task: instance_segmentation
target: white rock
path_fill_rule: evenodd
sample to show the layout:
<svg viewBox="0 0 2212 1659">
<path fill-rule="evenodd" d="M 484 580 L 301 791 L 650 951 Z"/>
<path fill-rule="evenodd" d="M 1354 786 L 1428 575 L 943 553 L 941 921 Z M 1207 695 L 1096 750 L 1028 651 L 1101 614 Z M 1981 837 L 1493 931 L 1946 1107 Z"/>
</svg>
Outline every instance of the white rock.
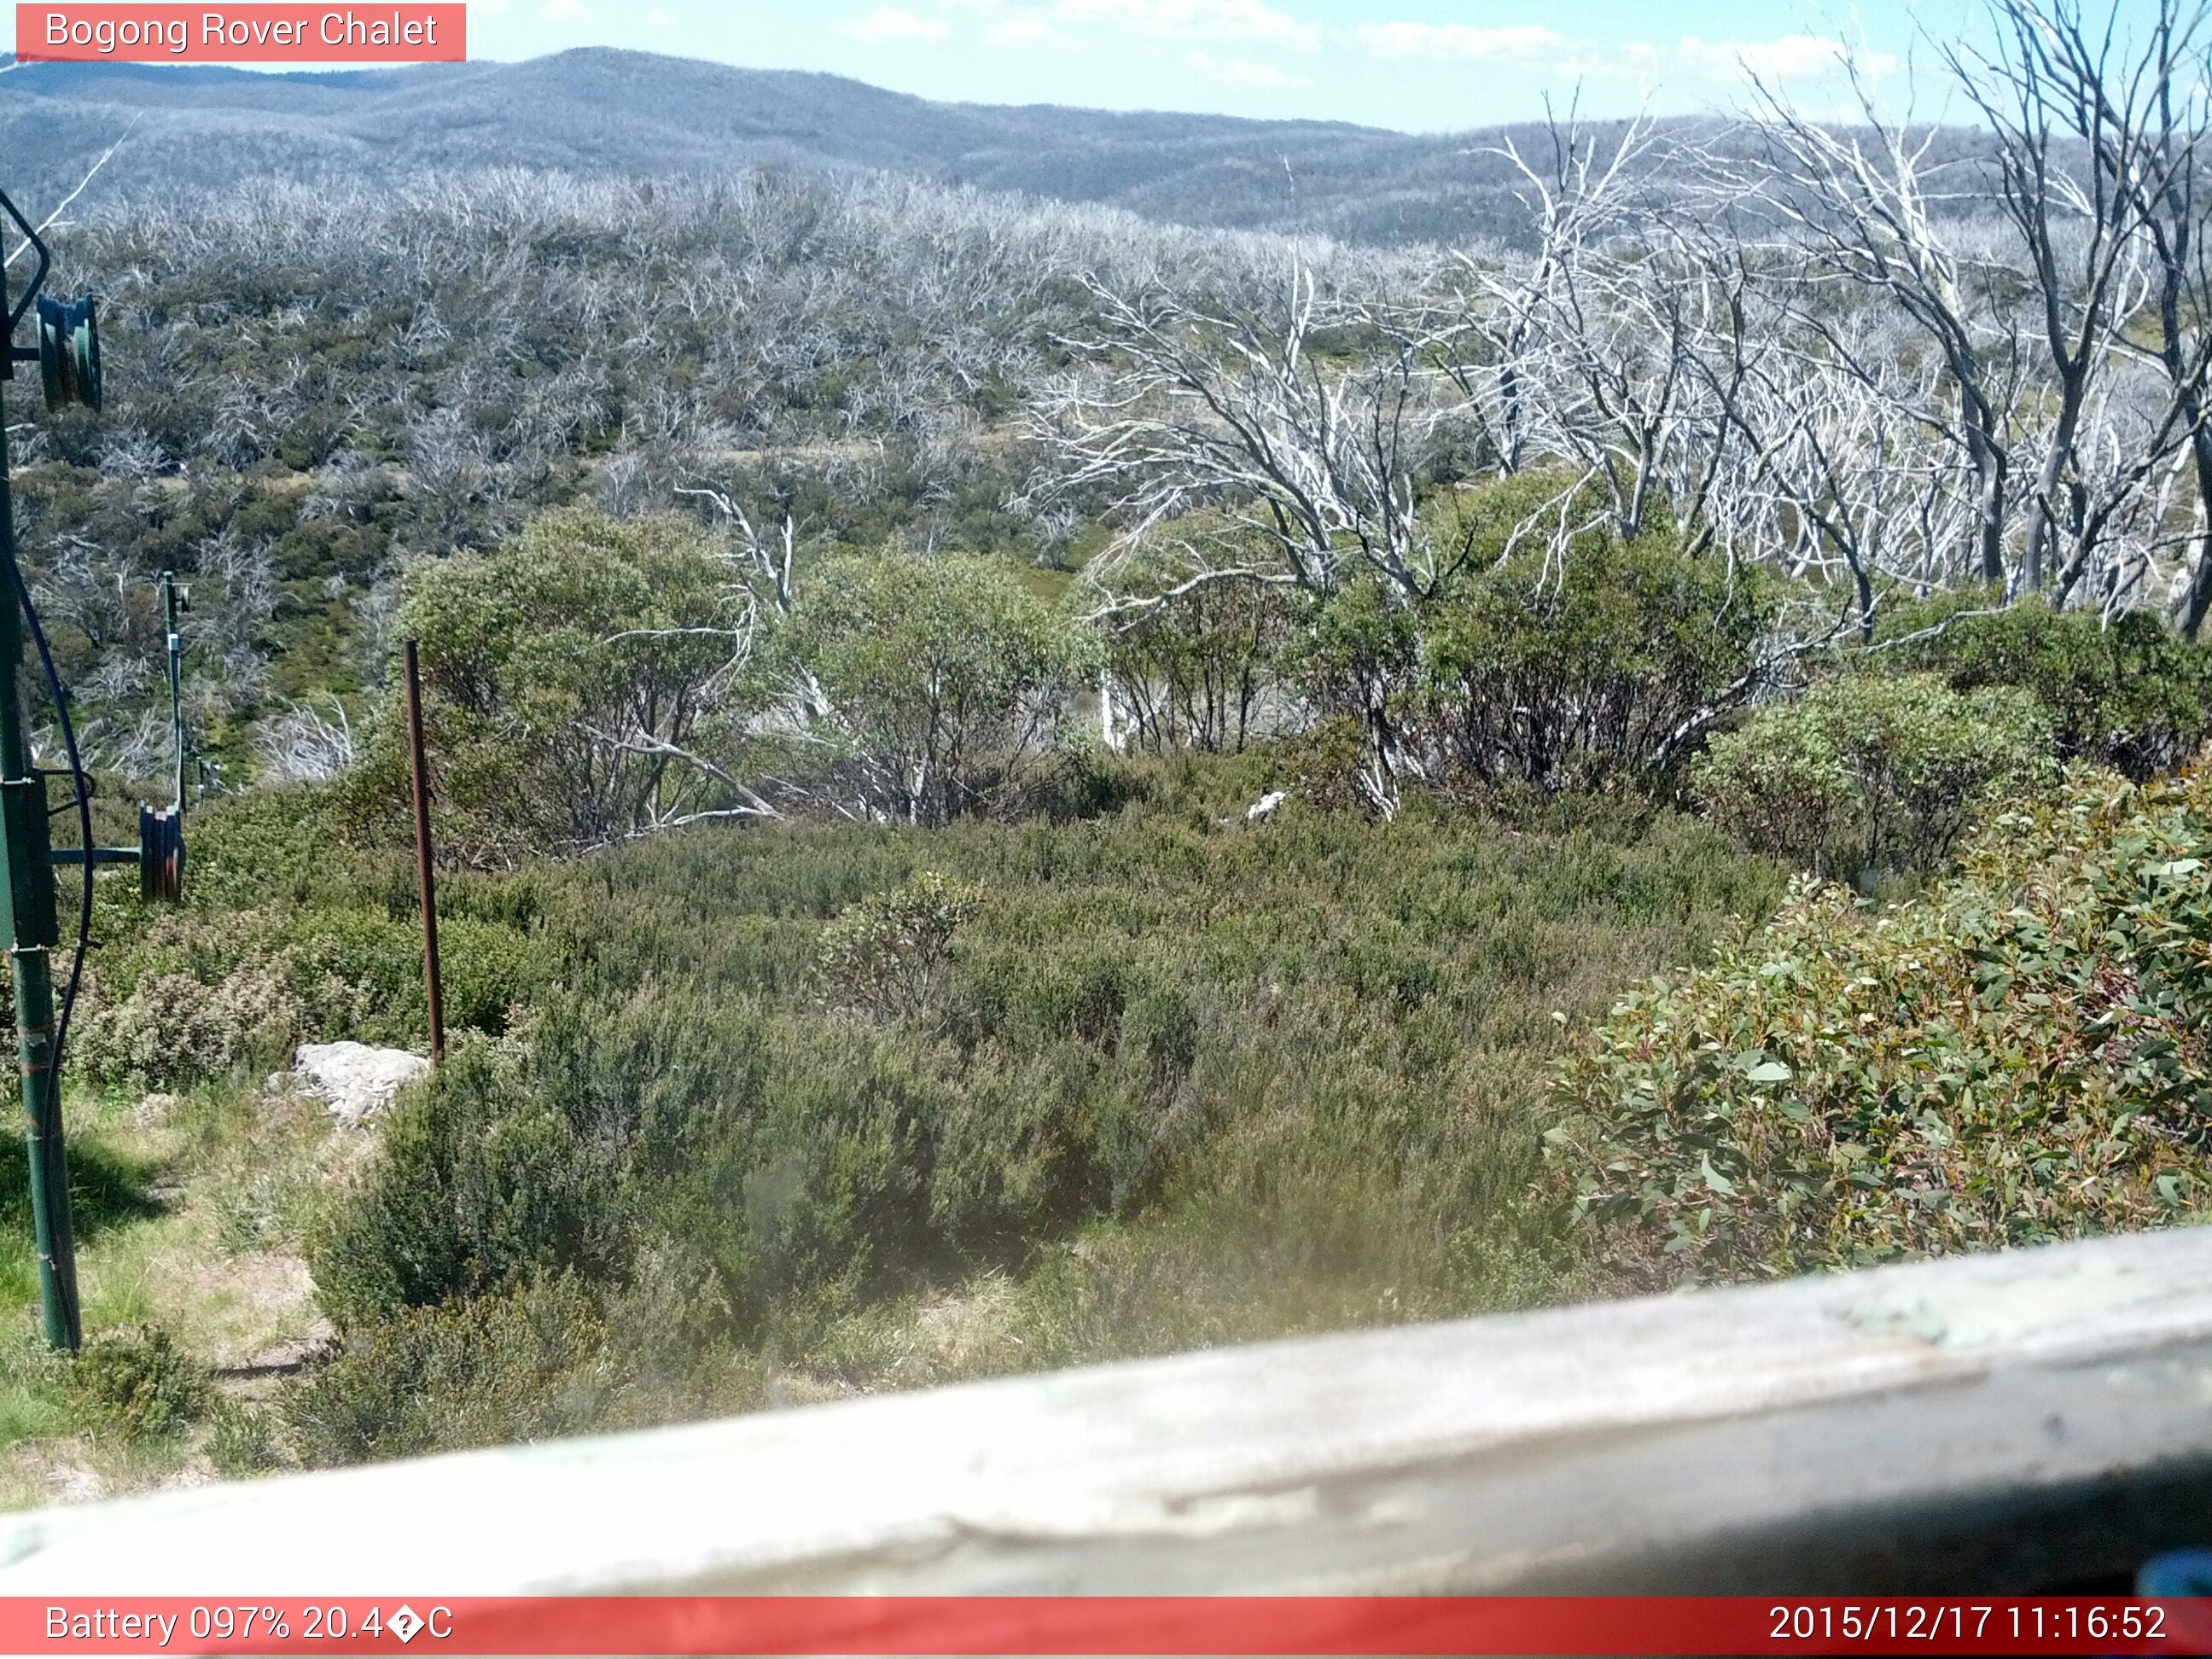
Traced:
<svg viewBox="0 0 2212 1659">
<path fill-rule="evenodd" d="M 1265 794 L 1247 811 L 1247 821 L 1255 821 L 1269 816 L 1288 799 L 1288 791 L 1274 791 Z"/>
<path fill-rule="evenodd" d="M 344 1124 L 356 1124 L 376 1115 L 388 1106 L 400 1088 L 429 1069 L 429 1060 L 410 1052 L 348 1042 L 301 1045 L 295 1052 L 294 1073 L 300 1091 L 325 1097 L 333 1114 Z"/>
</svg>

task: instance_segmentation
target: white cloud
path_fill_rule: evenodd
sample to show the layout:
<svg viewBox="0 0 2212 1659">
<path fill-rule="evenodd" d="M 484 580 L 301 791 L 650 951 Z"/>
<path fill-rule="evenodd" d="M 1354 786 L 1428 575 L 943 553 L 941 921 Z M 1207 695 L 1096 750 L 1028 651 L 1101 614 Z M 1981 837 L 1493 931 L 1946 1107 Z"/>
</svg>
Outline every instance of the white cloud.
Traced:
<svg viewBox="0 0 2212 1659">
<path fill-rule="evenodd" d="M 1846 49 L 1843 41 L 1799 33 L 1763 42 L 1709 43 L 1687 36 L 1679 43 L 1678 52 L 1685 61 L 1698 63 L 1717 75 L 1747 71 L 1769 81 L 1818 80 L 1836 74 L 1844 67 Z M 1874 74 L 1885 74 L 1902 67 L 1900 61 L 1884 53 L 1861 53 L 1862 67 Z"/>
<path fill-rule="evenodd" d="M 1326 32 L 1320 24 L 1276 9 L 1266 0 L 936 0 L 939 8 L 994 15 L 997 19 L 982 30 L 986 39 L 997 45 L 1068 50 L 1115 34 L 1309 52 L 1320 46 Z M 1248 70 L 1263 77 L 1270 72 L 1266 65 L 1250 64 Z"/>
<path fill-rule="evenodd" d="M 1389 59 L 1456 60 L 1523 69 L 1566 77 L 1620 74 L 1648 76 L 1660 67 L 1661 51 L 1646 42 L 1606 44 L 1567 36 L 1539 25 L 1496 27 L 1396 21 L 1362 24 L 1353 33 L 1358 43 L 1373 54 Z"/>
<path fill-rule="evenodd" d="M 927 18 L 889 6 L 880 6 L 864 19 L 840 25 L 840 32 L 848 37 L 870 45 L 893 42 L 933 42 L 944 40 L 951 33 L 951 26 L 941 19 Z"/>
<path fill-rule="evenodd" d="M 1244 60 L 1220 61 L 1200 51 L 1186 54 L 1185 64 L 1211 79 L 1232 86 L 1253 89 L 1276 89 L 1304 83 L 1304 76 L 1294 76 L 1272 65 Z"/>
<path fill-rule="evenodd" d="M 1061 51 L 1080 44 L 1042 17 L 1026 15 L 1002 21 L 990 25 L 984 31 L 987 39 L 995 44 L 1016 46 L 1041 46 Z"/>
<path fill-rule="evenodd" d="M 589 15 L 588 8 L 580 0 L 548 0 L 541 8 L 541 15 L 548 20 L 562 20 L 579 18 Z"/>
<path fill-rule="evenodd" d="M 647 27 L 659 31 L 663 31 L 673 27 L 674 19 L 665 10 L 656 8 L 647 13 L 644 21 Z"/>
<path fill-rule="evenodd" d="M 1275 9 L 1261 0 L 1054 0 L 1054 15 L 1063 22 L 1104 24 L 1137 33 L 1171 38 L 1231 40 L 1310 51 L 1320 43 L 1321 26 Z"/>
<path fill-rule="evenodd" d="M 1385 59 L 1453 59 L 1519 69 L 1563 79 L 1615 77 L 1646 81 L 1662 75 L 1679 74 L 1703 79 L 1734 79 L 1746 70 L 1771 82 L 1816 80 L 1833 75 L 1841 68 L 1844 50 L 1841 41 L 1800 33 L 1765 41 L 1708 41 L 1689 35 L 1670 44 L 1632 40 L 1606 42 L 1576 37 L 1539 25 L 1486 27 L 1468 25 L 1393 21 L 1364 23 L 1352 33 L 1356 44 Z M 1867 69 L 1880 74 L 1894 66 L 1895 60 L 1876 54 L 1863 60 Z"/>
<path fill-rule="evenodd" d="M 1498 58 L 1519 58 L 1554 56 L 1573 44 L 1555 31 L 1539 26 L 1485 27 L 1460 24 L 1435 24 L 1394 21 L 1362 23 L 1354 33 L 1359 43 L 1376 55 L 1387 58 L 1448 57 L 1478 61 Z"/>
</svg>

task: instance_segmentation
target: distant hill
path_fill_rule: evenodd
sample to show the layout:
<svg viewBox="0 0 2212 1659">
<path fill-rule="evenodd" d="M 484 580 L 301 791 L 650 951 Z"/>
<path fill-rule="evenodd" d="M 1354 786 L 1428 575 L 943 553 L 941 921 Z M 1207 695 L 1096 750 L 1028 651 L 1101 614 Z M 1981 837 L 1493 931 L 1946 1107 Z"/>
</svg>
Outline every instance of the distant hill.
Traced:
<svg viewBox="0 0 2212 1659">
<path fill-rule="evenodd" d="M 1111 204 L 1156 220 L 1201 225 L 1316 230 L 1359 242 L 1459 239 L 1506 232 L 1518 218 L 1506 164 L 1481 152 L 1498 134 L 1419 136 L 1336 123 L 1256 121 L 1206 115 L 937 103 L 831 75 L 751 70 L 632 52 L 586 48 L 516 64 L 429 64 L 401 70 L 270 76 L 204 66 L 31 64 L 0 76 L 0 150 L 9 161 L 6 184 L 31 206 L 55 199 L 135 118 L 130 142 L 101 177 L 103 191 L 140 196 L 272 173 L 302 179 L 396 177 L 423 169 L 509 165 L 589 173 L 703 174 L 767 163 L 813 170 L 879 169 L 1073 201 Z"/>
</svg>

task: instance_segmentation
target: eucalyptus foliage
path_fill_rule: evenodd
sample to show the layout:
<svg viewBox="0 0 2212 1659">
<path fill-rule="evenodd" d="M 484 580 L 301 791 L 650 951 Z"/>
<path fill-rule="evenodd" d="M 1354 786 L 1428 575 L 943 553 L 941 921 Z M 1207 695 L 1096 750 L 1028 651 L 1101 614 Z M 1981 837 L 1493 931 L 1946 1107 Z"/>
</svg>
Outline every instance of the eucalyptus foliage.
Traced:
<svg viewBox="0 0 2212 1659">
<path fill-rule="evenodd" d="M 1442 770 L 1487 784 L 1528 782 L 1556 788 L 1617 781 L 1650 782 L 1695 744 L 1715 722 L 1768 687 L 1787 586 L 1767 573 L 1686 554 L 1672 530 L 1653 528 L 1628 541 L 1599 529 L 1577 536 L 1563 552 L 1519 551 L 1466 582 L 1424 616 L 1418 702 L 1442 757 Z"/>
<path fill-rule="evenodd" d="M 759 810 L 758 801 L 723 765 L 741 738 L 758 605 L 724 547 L 693 521 L 670 514 L 618 523 L 589 509 L 563 509 L 535 519 L 512 540 L 485 554 L 420 564 L 410 574 L 398 629 L 418 639 L 445 840 L 471 862 L 505 862 L 534 852 L 577 851 L 707 815 Z M 404 727 L 395 706 L 382 724 L 363 789 L 396 800 L 405 789 Z"/>
<path fill-rule="evenodd" d="M 1852 876 L 1892 870 L 1932 873 L 1942 866 L 1962 833 L 1990 803 L 2052 773 L 2051 720 L 2031 692 L 2003 685 L 1957 694 L 1931 674 L 1882 678 L 1863 673 L 1822 681 L 1800 700 L 1762 708 L 1738 730 L 1715 735 L 1694 769 L 1694 788 L 1710 816 L 1756 847 L 1822 873 Z"/>
<path fill-rule="evenodd" d="M 2201 1218 L 2212 1197 L 2212 772 L 2136 787 L 2107 772 L 2085 770 L 1995 815 L 1974 840 L 1960 873 L 1920 900 L 1878 910 L 1832 884 L 1802 879 L 1769 928 L 1706 969 L 1651 983 L 1626 999 L 1560 1069 L 1557 1091 L 1571 1115 L 1549 1132 L 1553 1164 L 1617 1273 L 1632 1283 L 1755 1277 L 2151 1226 Z"/>
<path fill-rule="evenodd" d="M 2212 646 L 2188 639 L 2148 611 L 2130 611 L 2107 617 L 2091 611 L 2058 610 L 2037 599 L 1996 609 L 1970 590 L 1899 609 L 1887 622 L 1870 664 L 1881 672 L 1916 667 L 1941 674 L 1955 691 L 1969 692 L 1996 686 L 2018 687 L 2044 706 L 2059 756 L 2112 766 L 2139 782 L 2179 765 L 2212 736 Z"/>
<path fill-rule="evenodd" d="M 791 668 L 807 685 L 812 707 L 805 741 L 836 766 L 811 793 L 859 816 L 931 825 L 988 805 L 1020 787 L 1032 762 L 1050 745 L 1074 692 L 1095 675 L 1098 659 L 1096 638 L 1054 605 L 1030 591 L 1004 562 L 963 554 L 916 559 L 893 555 L 835 559 L 810 578 L 782 645 Z"/>
</svg>

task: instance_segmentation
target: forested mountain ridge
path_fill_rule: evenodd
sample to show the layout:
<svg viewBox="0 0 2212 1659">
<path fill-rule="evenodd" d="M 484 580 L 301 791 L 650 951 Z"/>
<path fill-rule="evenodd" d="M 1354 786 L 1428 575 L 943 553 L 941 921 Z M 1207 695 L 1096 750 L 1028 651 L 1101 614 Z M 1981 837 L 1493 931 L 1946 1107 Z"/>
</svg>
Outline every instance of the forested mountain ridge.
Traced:
<svg viewBox="0 0 2212 1659">
<path fill-rule="evenodd" d="M 402 70 L 274 76 L 200 66 L 29 64 L 0 79 L 0 143 L 22 168 L 9 182 L 33 203 L 59 195 L 127 125 L 131 141 L 108 165 L 105 189 L 131 197 L 270 175 L 307 180 L 385 181 L 421 171 L 514 166 L 588 174 L 708 175 L 767 163 L 811 171 L 884 171 L 993 190 L 1119 206 L 1155 220 L 1201 225 L 1318 231 L 1358 241 L 1450 240 L 1510 233 L 1522 223 L 1509 165 L 1486 153 L 1504 131 L 1425 136 L 1318 121 L 1259 121 L 1205 114 L 938 103 L 828 74 L 748 69 L 614 49 L 580 49 L 517 64 L 428 64 Z"/>
</svg>

